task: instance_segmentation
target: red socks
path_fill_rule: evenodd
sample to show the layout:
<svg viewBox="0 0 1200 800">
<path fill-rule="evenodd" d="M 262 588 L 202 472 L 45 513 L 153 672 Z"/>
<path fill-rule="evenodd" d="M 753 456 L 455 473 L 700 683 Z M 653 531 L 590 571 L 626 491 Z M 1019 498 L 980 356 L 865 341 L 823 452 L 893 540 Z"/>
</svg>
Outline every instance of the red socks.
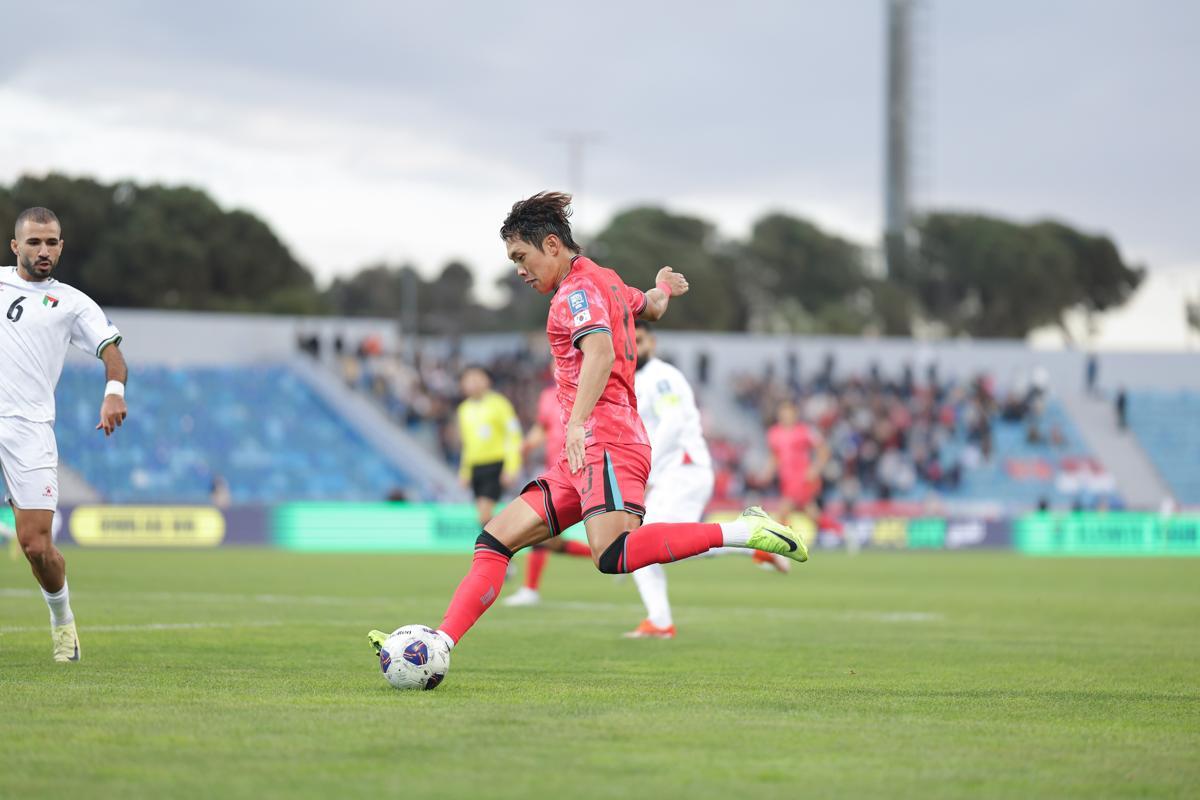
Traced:
<svg viewBox="0 0 1200 800">
<path fill-rule="evenodd" d="M 551 551 L 541 546 L 535 546 L 529 553 L 526 563 L 525 587 L 535 591 L 539 590 L 541 575 Z M 570 540 L 562 540 L 563 549 L 559 552 L 566 555 L 590 558 L 592 554 L 589 546 L 581 542 Z"/>
<path fill-rule="evenodd" d="M 626 535 L 622 554 L 617 563 L 617 571 L 628 573 L 654 563 L 667 563 L 703 553 L 713 547 L 723 546 L 723 536 L 720 524 L 690 523 L 654 523 L 637 528 Z"/>
<path fill-rule="evenodd" d="M 470 569 L 455 591 L 440 627 L 456 644 L 494 602 L 502 587 L 510 557 L 485 546 L 477 545 Z"/>
<path fill-rule="evenodd" d="M 601 557 L 600 569 L 605 572 L 630 572 L 650 564 L 671 562 L 703 553 L 724 543 L 721 526 L 717 524 L 689 523 L 654 523 L 624 534 L 622 538 Z M 478 539 L 471 567 L 456 589 L 440 627 L 456 644 L 494 602 L 499 595 L 512 554 L 506 547 L 485 531 Z M 545 564 L 546 551 L 537 548 L 530 555 L 526 585 L 535 588 Z M 591 556 L 590 548 L 582 543 L 566 541 L 564 552 L 579 556 Z"/>
<path fill-rule="evenodd" d="M 526 571 L 524 583 L 525 587 L 535 591 L 539 588 L 541 575 L 549 555 L 548 551 L 540 547 L 536 547 L 530 551 L 526 560 Z"/>
<path fill-rule="evenodd" d="M 568 555 L 580 557 L 586 557 L 590 558 L 592 554 L 590 547 L 585 543 L 567 539 L 569 540 L 563 540 L 564 549 L 562 552 Z"/>
</svg>

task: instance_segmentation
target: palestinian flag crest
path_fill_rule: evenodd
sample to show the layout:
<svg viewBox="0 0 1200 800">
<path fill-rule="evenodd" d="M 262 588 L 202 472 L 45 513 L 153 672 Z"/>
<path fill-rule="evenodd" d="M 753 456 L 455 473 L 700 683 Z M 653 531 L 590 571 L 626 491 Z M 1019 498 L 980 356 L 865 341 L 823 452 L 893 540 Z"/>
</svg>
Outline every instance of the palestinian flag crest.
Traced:
<svg viewBox="0 0 1200 800">
<path fill-rule="evenodd" d="M 59 299 L 49 294 L 43 295 L 43 305 L 51 308 L 55 308 L 59 303 Z"/>
</svg>

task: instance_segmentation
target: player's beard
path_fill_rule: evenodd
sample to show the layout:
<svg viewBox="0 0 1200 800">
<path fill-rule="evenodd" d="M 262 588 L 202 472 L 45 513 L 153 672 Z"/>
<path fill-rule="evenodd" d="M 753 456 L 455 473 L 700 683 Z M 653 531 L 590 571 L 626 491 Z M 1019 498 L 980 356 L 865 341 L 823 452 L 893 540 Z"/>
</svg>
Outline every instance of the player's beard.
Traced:
<svg viewBox="0 0 1200 800">
<path fill-rule="evenodd" d="M 47 260 L 44 273 L 38 267 L 39 261 L 37 258 L 23 260 L 22 265 L 24 271 L 32 277 L 34 281 L 40 281 L 48 279 L 56 265 L 53 259 Z"/>
</svg>

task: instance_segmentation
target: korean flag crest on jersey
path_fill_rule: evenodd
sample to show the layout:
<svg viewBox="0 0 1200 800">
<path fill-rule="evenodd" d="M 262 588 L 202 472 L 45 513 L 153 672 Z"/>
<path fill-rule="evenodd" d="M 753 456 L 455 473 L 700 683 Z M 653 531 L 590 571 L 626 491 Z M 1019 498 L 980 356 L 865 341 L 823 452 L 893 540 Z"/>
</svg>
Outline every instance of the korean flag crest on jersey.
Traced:
<svg viewBox="0 0 1200 800">
<path fill-rule="evenodd" d="M 569 309 L 573 317 L 573 322 L 576 327 L 590 321 L 591 318 L 587 296 L 585 290 L 578 290 L 571 293 L 567 298 Z"/>
</svg>

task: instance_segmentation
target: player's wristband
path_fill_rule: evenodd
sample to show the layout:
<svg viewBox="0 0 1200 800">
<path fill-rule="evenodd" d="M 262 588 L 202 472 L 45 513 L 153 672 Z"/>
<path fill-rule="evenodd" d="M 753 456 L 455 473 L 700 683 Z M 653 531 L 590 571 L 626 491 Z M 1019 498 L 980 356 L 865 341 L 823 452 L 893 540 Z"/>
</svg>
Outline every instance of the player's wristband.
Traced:
<svg viewBox="0 0 1200 800">
<path fill-rule="evenodd" d="M 663 292 L 669 299 L 672 295 L 672 291 L 670 287 L 670 284 L 665 281 L 660 281 L 656 284 L 656 288 Z"/>
<path fill-rule="evenodd" d="M 125 394 L 125 386 L 121 381 L 111 380 L 107 382 L 105 389 L 105 396 L 114 395 L 124 398 Z"/>
</svg>

